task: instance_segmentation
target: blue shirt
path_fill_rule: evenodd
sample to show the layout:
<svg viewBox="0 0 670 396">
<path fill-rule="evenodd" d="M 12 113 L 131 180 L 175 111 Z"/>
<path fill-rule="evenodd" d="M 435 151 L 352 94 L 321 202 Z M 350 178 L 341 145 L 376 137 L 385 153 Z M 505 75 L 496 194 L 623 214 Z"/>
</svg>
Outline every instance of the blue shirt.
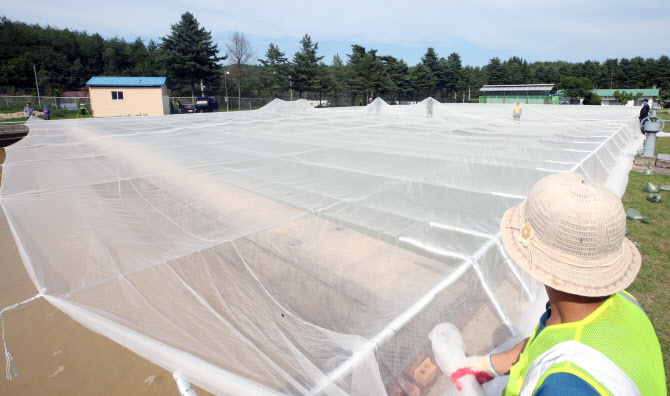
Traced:
<svg viewBox="0 0 670 396">
<path fill-rule="evenodd" d="M 575 375 L 568 373 L 556 373 L 548 375 L 543 383 L 534 393 L 535 396 L 554 396 L 561 395 L 568 396 L 572 395 L 579 396 L 600 396 L 600 394 L 587 382 Z M 551 314 L 549 303 L 547 303 L 547 309 L 540 319 L 539 325 L 536 337 L 546 328 L 546 323 Z"/>
<path fill-rule="evenodd" d="M 31 117 L 32 115 L 35 110 L 32 106 L 26 106 L 23 111 L 26 112 L 28 117 Z"/>
</svg>

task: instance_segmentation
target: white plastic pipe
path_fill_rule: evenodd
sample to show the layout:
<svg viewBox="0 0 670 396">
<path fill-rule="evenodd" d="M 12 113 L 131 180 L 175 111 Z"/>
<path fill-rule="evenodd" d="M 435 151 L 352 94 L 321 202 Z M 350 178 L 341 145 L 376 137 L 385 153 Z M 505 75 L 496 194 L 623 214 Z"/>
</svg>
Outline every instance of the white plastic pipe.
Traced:
<svg viewBox="0 0 670 396">
<path fill-rule="evenodd" d="M 326 389 L 326 387 L 343 379 L 348 375 L 352 373 L 357 366 L 369 355 L 370 350 L 375 351 L 389 340 L 417 315 L 425 309 L 434 299 L 462 277 L 472 265 L 472 261 L 466 261 L 453 271 L 439 283 L 400 315 L 394 319 L 391 323 L 373 337 L 363 350 L 358 351 L 319 382 L 310 392 L 311 395 L 317 395 Z M 444 255 L 448 257 L 454 257 L 449 253 Z"/>
<path fill-rule="evenodd" d="M 173 378 L 176 382 L 180 396 L 197 396 L 196 392 L 193 388 L 191 384 L 186 378 L 183 373 L 177 371 L 173 373 Z"/>
</svg>

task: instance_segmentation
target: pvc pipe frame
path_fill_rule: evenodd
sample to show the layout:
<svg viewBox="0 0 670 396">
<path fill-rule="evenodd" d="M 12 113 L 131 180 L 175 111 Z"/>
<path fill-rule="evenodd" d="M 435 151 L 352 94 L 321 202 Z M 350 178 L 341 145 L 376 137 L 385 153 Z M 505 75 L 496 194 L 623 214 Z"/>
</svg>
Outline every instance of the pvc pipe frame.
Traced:
<svg viewBox="0 0 670 396">
<path fill-rule="evenodd" d="M 455 252 L 447 251 L 440 248 L 412 238 L 400 237 L 399 241 L 440 256 L 460 259 L 466 261 L 458 267 L 382 330 L 373 337 L 365 347 L 360 350 L 317 383 L 315 387 L 311 389 L 310 394 L 317 395 L 324 391 L 330 385 L 342 380 L 349 374 L 368 356 L 370 352 L 374 353 L 379 347 L 387 342 L 450 286 L 459 280 L 472 267 L 479 279 L 486 294 L 502 322 L 508 329 L 512 336 L 516 336 L 518 332 L 509 319 L 491 289 L 486 282 L 478 260 L 492 245 L 497 243 L 496 238 L 490 235 L 462 229 L 457 230 L 474 235 L 485 236 L 491 239 L 471 256 Z M 522 281 L 517 272 L 512 270 L 523 286 L 524 291 L 530 295 L 527 285 Z M 438 228 L 449 229 L 447 225 Z M 499 242 L 497 248 L 501 248 Z"/>
<path fill-rule="evenodd" d="M 374 337 L 370 341 L 367 346 L 335 369 L 324 378 L 310 391 L 311 395 L 316 395 L 325 390 L 327 386 L 341 380 L 355 368 L 372 349 L 372 353 L 390 339 L 412 319 L 422 311 L 440 294 L 464 275 L 471 266 L 477 275 L 488 298 L 503 323 L 514 337 L 518 334 L 518 330 L 513 326 L 493 292 L 486 282 L 479 261 L 480 257 L 489 249 L 491 245 L 495 244 L 505 257 L 505 261 L 514 275 L 520 283 L 524 292 L 530 297 L 530 290 L 517 271 L 499 240 L 499 233 L 494 236 L 481 232 L 430 222 L 429 227 L 451 230 L 479 237 L 488 238 L 488 242 L 481 247 L 471 256 L 455 252 L 447 251 L 412 238 L 400 237 L 399 241 L 440 256 L 460 259 L 466 261 L 411 306 Z M 596 153 L 621 132 L 621 126 L 592 152 L 573 166 L 571 171 L 575 171 L 589 158 L 593 155 L 600 161 Z M 622 128 L 625 135 L 631 136 L 627 128 Z M 502 194 L 492 193 L 497 196 Z M 514 198 L 526 198 L 520 196 Z"/>
<path fill-rule="evenodd" d="M 191 384 L 181 372 L 177 371 L 173 373 L 173 378 L 176 382 L 180 396 L 197 396 L 196 392 L 193 388 Z"/>
</svg>

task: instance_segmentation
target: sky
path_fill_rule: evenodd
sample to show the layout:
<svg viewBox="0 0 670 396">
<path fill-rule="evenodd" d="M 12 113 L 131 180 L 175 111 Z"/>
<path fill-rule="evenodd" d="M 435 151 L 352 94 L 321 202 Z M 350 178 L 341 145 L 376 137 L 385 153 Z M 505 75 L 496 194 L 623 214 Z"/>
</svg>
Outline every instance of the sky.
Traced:
<svg viewBox="0 0 670 396">
<path fill-rule="evenodd" d="M 439 56 L 447 57 L 452 51 L 460 54 L 464 65 L 483 66 L 494 56 L 504 60 L 516 55 L 531 62 L 564 60 L 571 62 L 640 56 L 644 58 L 670 55 L 670 0 L 578 0 L 543 1 L 511 0 L 477 0 L 351 1 L 347 0 L 317 1 L 189 1 L 156 0 L 136 1 L 121 0 L 109 1 L 90 0 L 68 4 L 45 1 L 34 7 L 21 2 L 0 0 L 0 14 L 12 20 L 97 33 L 106 38 L 117 36 L 131 41 L 138 37 L 157 40 L 169 33 L 171 25 L 178 22 L 182 13 L 189 11 L 213 35 L 213 39 L 223 53 L 231 35 L 237 31 L 245 34 L 258 58 L 264 58 L 269 44 L 274 42 L 290 60 L 299 48 L 299 39 L 307 33 L 319 44 L 319 53 L 329 65 L 336 53 L 346 62 L 352 44 L 378 50 L 378 55 L 391 55 L 403 59 L 410 65 L 418 63 L 428 47 L 434 47 Z"/>
</svg>

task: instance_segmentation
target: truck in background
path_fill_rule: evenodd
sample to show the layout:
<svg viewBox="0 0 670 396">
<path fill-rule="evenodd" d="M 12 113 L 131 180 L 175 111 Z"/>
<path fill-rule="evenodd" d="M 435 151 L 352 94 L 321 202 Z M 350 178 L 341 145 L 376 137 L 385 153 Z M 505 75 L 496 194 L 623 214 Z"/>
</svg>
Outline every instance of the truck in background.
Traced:
<svg viewBox="0 0 670 396">
<path fill-rule="evenodd" d="M 219 109 L 218 102 L 214 98 L 208 97 L 197 97 L 194 104 L 184 104 L 182 109 L 186 112 L 192 113 L 209 112 L 213 112 Z"/>
</svg>

